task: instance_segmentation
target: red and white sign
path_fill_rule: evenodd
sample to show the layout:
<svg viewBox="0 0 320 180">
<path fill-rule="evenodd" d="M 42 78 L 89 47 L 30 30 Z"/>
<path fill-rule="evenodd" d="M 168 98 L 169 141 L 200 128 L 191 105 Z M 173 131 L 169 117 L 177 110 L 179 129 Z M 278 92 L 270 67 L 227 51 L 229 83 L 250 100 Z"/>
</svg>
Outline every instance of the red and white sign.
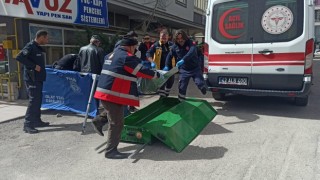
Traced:
<svg viewBox="0 0 320 180">
<path fill-rule="evenodd" d="M 4 61 L 5 57 L 5 53 L 2 43 L 0 46 L 0 61 Z"/>
</svg>

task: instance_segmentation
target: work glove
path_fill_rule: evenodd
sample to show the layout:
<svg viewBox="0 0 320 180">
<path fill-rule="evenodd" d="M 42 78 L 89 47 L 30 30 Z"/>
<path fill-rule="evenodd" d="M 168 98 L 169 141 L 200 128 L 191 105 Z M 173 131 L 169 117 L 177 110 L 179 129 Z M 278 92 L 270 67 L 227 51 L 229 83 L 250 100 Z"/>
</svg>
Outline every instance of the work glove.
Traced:
<svg viewBox="0 0 320 180">
<path fill-rule="evenodd" d="M 169 71 L 169 67 L 167 66 L 166 65 L 163 69 L 163 71 Z"/>
<path fill-rule="evenodd" d="M 184 64 L 184 60 L 182 59 L 176 63 L 176 66 L 179 67 Z"/>
<path fill-rule="evenodd" d="M 155 69 L 156 68 L 156 64 L 153 62 L 151 62 L 151 69 Z"/>
</svg>

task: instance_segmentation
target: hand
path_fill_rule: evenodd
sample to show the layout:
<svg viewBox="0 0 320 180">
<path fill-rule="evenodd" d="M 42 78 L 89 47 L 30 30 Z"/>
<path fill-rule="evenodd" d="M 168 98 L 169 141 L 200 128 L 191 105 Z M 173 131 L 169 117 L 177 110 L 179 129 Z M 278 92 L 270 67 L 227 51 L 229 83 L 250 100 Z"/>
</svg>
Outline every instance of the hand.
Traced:
<svg viewBox="0 0 320 180">
<path fill-rule="evenodd" d="M 41 71 L 41 67 L 38 65 L 36 65 L 35 68 L 36 71 L 40 72 Z"/>
<path fill-rule="evenodd" d="M 169 67 L 167 66 L 166 65 L 163 69 L 163 71 L 169 71 Z"/>
<path fill-rule="evenodd" d="M 151 69 L 155 69 L 156 68 L 156 64 L 153 62 L 151 62 Z"/>
<path fill-rule="evenodd" d="M 184 60 L 182 59 L 176 63 L 176 66 L 179 67 L 184 64 Z"/>
</svg>

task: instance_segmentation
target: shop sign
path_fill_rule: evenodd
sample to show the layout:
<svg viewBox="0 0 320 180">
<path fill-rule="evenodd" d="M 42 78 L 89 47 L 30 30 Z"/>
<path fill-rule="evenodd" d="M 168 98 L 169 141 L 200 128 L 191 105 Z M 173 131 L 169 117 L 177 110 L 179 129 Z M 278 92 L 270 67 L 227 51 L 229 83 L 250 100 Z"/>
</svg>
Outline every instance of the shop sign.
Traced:
<svg viewBox="0 0 320 180">
<path fill-rule="evenodd" d="M 107 6 L 107 0 L 1 0 L 0 7 L 0 15 L 41 20 L 58 22 L 65 23 L 70 23 L 86 25 L 104 27 L 108 27 Z"/>
<path fill-rule="evenodd" d="M 5 57 L 5 54 L 4 50 L 3 45 L 0 44 L 0 61 L 3 61 Z"/>
</svg>

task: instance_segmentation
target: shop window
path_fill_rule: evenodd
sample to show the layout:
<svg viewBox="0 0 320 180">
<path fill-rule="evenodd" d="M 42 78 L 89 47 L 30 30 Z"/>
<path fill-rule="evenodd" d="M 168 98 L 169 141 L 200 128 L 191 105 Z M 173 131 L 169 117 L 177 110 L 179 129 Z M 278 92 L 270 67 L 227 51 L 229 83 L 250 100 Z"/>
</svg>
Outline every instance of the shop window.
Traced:
<svg viewBox="0 0 320 180">
<path fill-rule="evenodd" d="M 117 14 L 115 14 L 115 26 L 125 28 L 129 28 L 129 20 L 128 16 Z"/>
<path fill-rule="evenodd" d="M 194 13 L 194 22 L 200 24 L 204 25 L 203 19 L 203 15 L 196 13 Z"/>
<path fill-rule="evenodd" d="M 115 13 L 113 12 L 108 12 L 108 21 L 110 26 L 115 26 Z"/>
<path fill-rule="evenodd" d="M 86 42 L 88 41 L 87 38 L 87 33 L 85 31 L 73 30 L 64 30 L 64 44 L 67 45 L 79 45 L 84 43 L 82 42 Z"/>
<path fill-rule="evenodd" d="M 31 25 L 30 28 L 30 41 L 35 38 L 36 34 L 37 31 L 42 29 L 48 31 L 49 39 L 49 40 L 48 44 L 53 45 L 62 45 L 63 41 L 62 36 L 62 29 L 55 28 Z"/>
</svg>

